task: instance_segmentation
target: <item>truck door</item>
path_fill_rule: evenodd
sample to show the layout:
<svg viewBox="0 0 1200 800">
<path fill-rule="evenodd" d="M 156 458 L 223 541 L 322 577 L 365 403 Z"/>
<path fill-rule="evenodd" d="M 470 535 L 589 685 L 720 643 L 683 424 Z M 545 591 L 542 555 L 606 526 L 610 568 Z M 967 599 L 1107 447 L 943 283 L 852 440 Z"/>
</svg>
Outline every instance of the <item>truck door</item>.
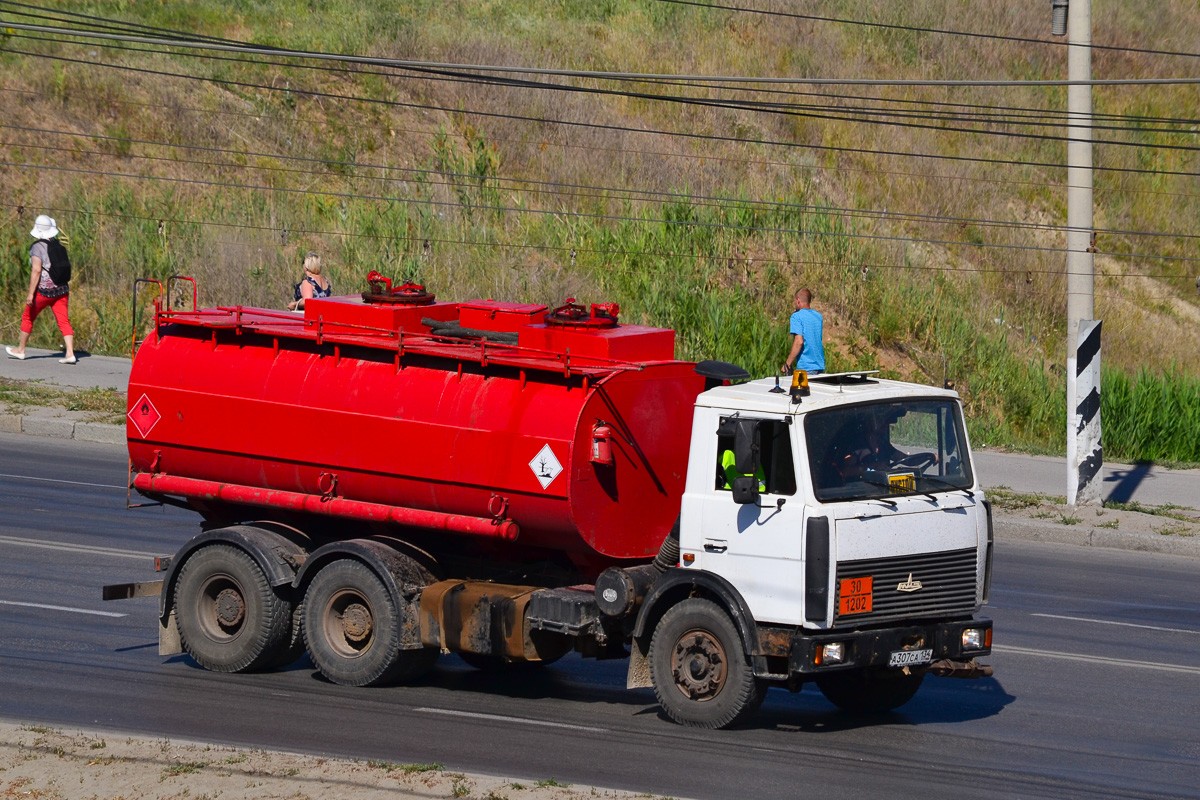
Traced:
<svg viewBox="0 0 1200 800">
<path fill-rule="evenodd" d="M 796 430 L 790 418 L 751 418 L 740 416 L 719 416 L 711 439 L 708 483 L 690 506 L 698 512 L 699 541 L 689 536 L 689 540 L 697 546 L 695 553 L 699 568 L 721 575 L 738 588 L 757 620 L 784 623 L 800 623 L 803 534 L 803 505 L 796 497 Z M 735 423 L 741 424 L 744 435 L 751 427 L 756 435 L 753 471 L 740 473 L 735 456 Z M 733 479 L 750 474 L 760 491 L 756 503 L 735 503 Z"/>
</svg>

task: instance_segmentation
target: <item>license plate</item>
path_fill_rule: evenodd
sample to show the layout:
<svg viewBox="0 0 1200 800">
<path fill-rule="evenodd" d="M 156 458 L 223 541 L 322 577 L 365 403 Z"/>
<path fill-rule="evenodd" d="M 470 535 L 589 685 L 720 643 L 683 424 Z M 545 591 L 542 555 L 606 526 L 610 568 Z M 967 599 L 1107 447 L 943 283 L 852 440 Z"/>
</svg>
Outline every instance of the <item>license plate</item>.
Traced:
<svg viewBox="0 0 1200 800">
<path fill-rule="evenodd" d="M 899 667 L 925 664 L 931 662 L 933 650 L 930 648 L 918 650 L 905 650 L 895 651 L 890 654 L 889 667 Z"/>
<path fill-rule="evenodd" d="M 845 578 L 840 581 L 839 602 L 839 615 L 866 613 L 872 611 L 872 599 L 873 577 L 867 576 L 854 578 Z"/>
</svg>

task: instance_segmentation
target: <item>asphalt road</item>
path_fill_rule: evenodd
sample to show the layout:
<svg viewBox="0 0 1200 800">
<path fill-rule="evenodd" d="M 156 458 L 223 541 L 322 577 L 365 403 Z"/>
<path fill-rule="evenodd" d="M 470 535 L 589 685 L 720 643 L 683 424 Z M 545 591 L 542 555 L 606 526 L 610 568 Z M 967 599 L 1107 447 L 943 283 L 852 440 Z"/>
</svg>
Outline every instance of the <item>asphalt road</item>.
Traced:
<svg viewBox="0 0 1200 800">
<path fill-rule="evenodd" d="M 120 448 L 0 434 L 0 718 L 399 762 L 440 762 L 449 769 L 570 782 L 698 798 L 793 797 L 1200 797 L 1200 607 L 1192 560 L 1120 551 L 998 542 L 991 614 L 996 622 L 995 678 L 975 681 L 930 678 L 915 699 L 897 712 L 872 722 L 841 715 L 811 687 L 796 695 L 775 689 L 749 728 L 711 733 L 680 728 L 661 718 L 650 692 L 624 690 L 624 662 L 586 662 L 572 657 L 532 674 L 496 676 L 476 672 L 446 656 L 420 685 L 359 691 L 327 684 L 305 660 L 285 671 L 267 675 L 218 675 L 201 671 L 187 658 L 156 655 L 156 599 L 101 603 L 101 584 L 152 578 L 150 555 L 171 553 L 197 530 L 191 515 L 171 509 L 125 510 L 125 457 Z"/>
</svg>

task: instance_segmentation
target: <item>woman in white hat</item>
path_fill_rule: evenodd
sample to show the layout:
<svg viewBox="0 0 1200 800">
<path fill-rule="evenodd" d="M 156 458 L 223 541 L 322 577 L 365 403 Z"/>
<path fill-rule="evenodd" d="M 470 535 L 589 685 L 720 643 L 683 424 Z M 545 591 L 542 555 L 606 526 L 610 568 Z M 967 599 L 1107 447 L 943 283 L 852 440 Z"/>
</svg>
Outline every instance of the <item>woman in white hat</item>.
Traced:
<svg viewBox="0 0 1200 800">
<path fill-rule="evenodd" d="M 69 285 L 69 261 L 64 247 L 56 239 L 59 233 L 54 219 L 46 215 L 39 215 L 30 234 L 37 240 L 30 248 L 31 278 L 21 322 L 19 340 L 16 348 L 5 347 L 8 357 L 24 360 L 26 356 L 25 350 L 35 318 L 47 307 L 52 309 L 65 342 L 65 357 L 58 360 L 64 364 L 75 364 L 77 360 L 73 348 L 73 330 L 68 319 Z M 56 265 L 62 283 L 56 283 L 51 276 L 52 265 Z"/>
</svg>

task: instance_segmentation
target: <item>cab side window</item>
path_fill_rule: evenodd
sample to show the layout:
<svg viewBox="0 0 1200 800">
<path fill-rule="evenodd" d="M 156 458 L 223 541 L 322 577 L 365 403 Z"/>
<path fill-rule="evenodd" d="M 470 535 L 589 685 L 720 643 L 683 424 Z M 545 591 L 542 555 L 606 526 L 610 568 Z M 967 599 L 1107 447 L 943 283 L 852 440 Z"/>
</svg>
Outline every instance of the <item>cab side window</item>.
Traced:
<svg viewBox="0 0 1200 800">
<path fill-rule="evenodd" d="M 760 455 L 757 474 L 763 494 L 794 495 L 796 491 L 796 482 L 790 435 L 790 427 L 781 421 L 773 420 L 761 420 L 758 424 L 760 447 Z M 715 470 L 715 486 L 716 490 L 731 491 L 730 480 L 738 475 L 733 457 L 734 436 L 718 436 Z M 720 421 L 723 428 L 730 418 L 723 417 Z"/>
</svg>

